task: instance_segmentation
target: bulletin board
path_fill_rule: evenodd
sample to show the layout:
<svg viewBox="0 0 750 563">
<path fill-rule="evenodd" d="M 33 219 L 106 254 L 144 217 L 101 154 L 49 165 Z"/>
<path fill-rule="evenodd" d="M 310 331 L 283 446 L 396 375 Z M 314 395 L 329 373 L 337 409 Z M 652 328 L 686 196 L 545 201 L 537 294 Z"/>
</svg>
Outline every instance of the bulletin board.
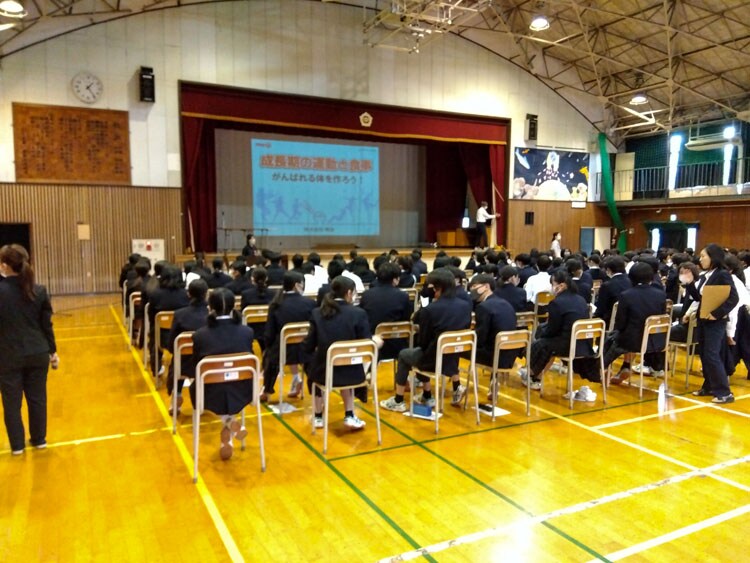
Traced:
<svg viewBox="0 0 750 563">
<path fill-rule="evenodd" d="M 12 103 L 16 182 L 71 182 L 91 184 L 130 185 L 131 178 L 128 112 L 111 110 L 31 104 Z"/>
</svg>

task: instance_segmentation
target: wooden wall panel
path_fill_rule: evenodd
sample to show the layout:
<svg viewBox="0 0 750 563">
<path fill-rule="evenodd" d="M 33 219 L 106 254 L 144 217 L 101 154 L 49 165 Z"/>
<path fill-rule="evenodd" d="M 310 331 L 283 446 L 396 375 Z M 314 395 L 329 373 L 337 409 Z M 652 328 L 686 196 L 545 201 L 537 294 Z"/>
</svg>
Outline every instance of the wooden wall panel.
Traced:
<svg viewBox="0 0 750 563">
<path fill-rule="evenodd" d="M 610 227 L 612 223 L 606 208 L 589 202 L 584 209 L 572 209 L 570 202 L 541 201 L 529 200 L 509 200 L 507 207 L 508 229 L 506 246 L 515 253 L 526 252 L 533 247 L 542 250 L 549 250 L 553 232 L 558 231 L 562 233 L 562 247 L 578 251 L 581 227 Z M 534 212 L 534 225 L 524 225 L 525 212 Z"/>
<path fill-rule="evenodd" d="M 715 242 L 725 247 L 732 247 L 740 249 L 750 248 L 750 203 L 746 201 L 728 202 L 706 202 L 696 203 L 695 198 L 691 203 L 679 206 L 675 205 L 668 206 L 660 205 L 626 208 L 620 210 L 626 228 L 633 228 L 633 234 L 628 236 L 628 248 L 637 248 L 646 246 L 648 242 L 648 233 L 644 225 L 644 221 L 669 221 L 670 214 L 677 214 L 677 220 L 689 223 L 696 222 L 700 224 L 697 234 L 697 245 L 699 249 L 709 243 Z"/>
<path fill-rule="evenodd" d="M 180 203 L 182 190 L 170 188 L 28 184 L 0 184 L 0 223 L 30 223 L 33 260 L 39 283 L 45 284 L 53 294 L 68 294 L 116 291 L 120 268 L 130 253 L 132 238 L 165 239 L 166 259 L 172 259 L 181 249 L 182 233 Z M 90 224 L 91 240 L 78 240 L 77 223 Z"/>
</svg>

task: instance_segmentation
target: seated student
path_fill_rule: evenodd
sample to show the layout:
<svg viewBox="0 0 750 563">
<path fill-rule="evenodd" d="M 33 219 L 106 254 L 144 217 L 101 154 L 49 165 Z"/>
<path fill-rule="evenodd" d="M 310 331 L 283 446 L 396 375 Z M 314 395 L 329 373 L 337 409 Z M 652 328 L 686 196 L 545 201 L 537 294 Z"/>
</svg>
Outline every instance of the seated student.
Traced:
<svg viewBox="0 0 750 563">
<path fill-rule="evenodd" d="M 308 376 L 308 390 L 312 389 L 312 382 L 325 384 L 326 358 L 328 348 L 334 343 L 340 341 L 372 338 L 366 313 L 362 310 L 352 305 L 354 299 L 355 289 L 353 281 L 340 275 L 331 280 L 330 291 L 325 296 L 321 305 L 312 312 L 310 332 L 302 345 L 304 352 L 312 358 L 306 368 Z M 333 385 L 349 385 L 363 382 L 365 378 L 363 364 L 358 365 L 336 366 L 333 373 Z M 353 430 L 361 430 L 366 423 L 354 414 L 354 394 L 352 389 L 340 391 L 345 407 L 344 425 Z M 314 423 L 316 428 L 323 428 L 323 397 L 318 388 L 314 400 Z"/>
<path fill-rule="evenodd" d="M 177 266 L 169 264 L 163 267 L 159 281 L 159 287 L 151 295 L 149 299 L 149 333 L 150 353 L 152 358 L 158 353 L 158 363 L 161 367 L 161 347 L 168 347 L 168 331 L 161 332 L 161 343 L 156 343 L 155 338 L 156 315 L 160 312 L 173 311 L 189 305 L 189 298 L 185 291 L 181 272 Z M 163 367 L 158 372 L 162 373 Z"/>
<path fill-rule="evenodd" d="M 192 282 L 188 287 L 188 294 L 190 301 L 188 306 L 175 310 L 173 321 L 168 338 L 168 349 L 173 352 L 175 340 L 183 332 L 193 332 L 206 325 L 208 314 L 208 308 L 206 300 L 208 285 L 204 280 L 199 279 Z M 195 364 L 192 354 L 186 356 L 182 359 L 181 374 L 192 379 L 195 374 Z M 173 389 L 174 362 L 171 362 L 167 383 L 167 391 L 170 396 Z M 183 402 L 182 391 L 184 379 L 179 379 L 177 387 L 177 406 L 178 412 Z"/>
<path fill-rule="evenodd" d="M 253 305 L 268 305 L 274 297 L 276 292 L 268 288 L 268 279 L 267 270 L 261 266 L 257 266 L 252 271 L 251 276 L 253 285 L 241 293 L 241 300 L 240 311 L 244 310 L 245 307 Z M 249 325 L 253 330 L 262 352 L 266 346 L 264 339 L 265 322 L 256 322 Z"/>
<path fill-rule="evenodd" d="M 265 329 L 264 337 L 266 348 L 263 356 L 264 378 L 264 389 L 261 397 L 261 401 L 267 401 L 269 396 L 275 393 L 274 387 L 279 372 L 280 350 L 281 343 L 280 339 L 281 331 L 286 324 L 298 322 L 308 322 L 316 305 L 311 299 L 303 296 L 304 290 L 304 276 L 296 272 L 290 271 L 284 274 L 282 291 L 278 292 L 269 306 L 269 314 Z M 302 379 L 299 374 L 298 365 L 304 363 L 299 344 L 292 344 L 287 347 L 287 365 L 291 366 L 293 381 L 289 392 L 286 396 L 290 398 L 297 398 L 302 388 Z"/>
<path fill-rule="evenodd" d="M 577 292 L 575 285 L 570 276 L 565 270 L 559 270 L 552 275 L 552 292 L 555 296 L 548 306 L 548 321 L 539 326 L 531 347 L 531 356 L 529 362 L 529 369 L 521 368 L 519 372 L 525 384 L 527 377 L 531 378 L 530 389 L 541 390 L 541 376 L 550 366 L 555 355 L 568 356 L 573 325 L 575 321 L 588 318 L 589 312 L 586 302 Z M 580 361 L 589 359 L 584 358 L 574 361 L 574 368 L 584 378 L 593 381 L 601 381 L 597 362 Z M 578 341 L 577 354 L 594 356 L 590 341 Z"/>
<path fill-rule="evenodd" d="M 346 270 L 350 272 L 352 272 L 354 267 L 354 262 L 357 257 L 358 257 L 358 253 L 356 249 L 351 249 L 349 252 L 350 261 L 346 263 Z"/>
<path fill-rule="evenodd" d="M 441 268 L 429 273 L 424 287 L 434 289 L 434 298 L 430 304 L 415 313 L 414 320 L 418 325 L 417 346 L 413 348 L 405 348 L 399 353 L 396 377 L 396 395 L 380 402 L 382 408 L 398 412 L 404 412 L 408 409 L 404 399 L 404 392 L 410 370 L 415 367 L 424 370 L 431 371 L 435 369 L 438 337 L 444 332 L 469 329 L 471 322 L 471 304 L 463 299 L 456 298 L 456 279 L 448 268 Z M 451 354 L 444 357 L 443 373 L 451 376 L 453 390 L 452 405 L 460 405 L 466 392 L 465 386 L 461 385 L 458 370 L 459 355 Z M 432 396 L 430 378 L 419 375 L 419 379 L 424 383 L 422 396 L 415 397 L 413 401 L 432 406 L 436 403 Z"/>
<path fill-rule="evenodd" d="M 226 288 L 218 288 L 212 292 L 208 301 L 210 311 L 206 326 L 197 330 L 193 337 L 193 356 L 196 367 L 204 357 L 216 355 L 252 353 L 253 332 L 251 328 L 242 325 L 239 312 L 234 309 L 234 294 Z M 253 388 L 254 380 L 241 380 L 205 385 L 204 404 L 206 410 L 221 416 L 223 426 L 220 432 L 221 445 L 219 452 L 222 461 L 231 458 L 233 451 L 233 439 L 242 440 L 247 434 L 246 430 L 234 416 L 253 400 Z M 195 405 L 195 385 L 190 385 L 191 400 Z"/>
<path fill-rule="evenodd" d="M 523 288 L 530 277 L 539 273 L 539 272 L 532 264 L 532 259 L 529 253 L 520 253 L 515 258 L 515 264 L 519 271 L 519 276 L 520 280 L 518 286 Z"/>
<path fill-rule="evenodd" d="M 356 256 L 353 261 L 353 266 L 352 273 L 359 277 L 362 283 L 368 285 L 372 283 L 376 278 L 375 274 L 369 267 L 369 263 L 366 257 L 362 256 Z"/>
<path fill-rule="evenodd" d="M 535 303 L 536 295 L 541 292 L 545 291 L 549 292 L 551 289 L 550 275 L 548 271 L 551 265 L 551 258 L 545 254 L 541 254 L 537 260 L 537 265 L 539 272 L 528 278 L 524 286 L 527 296 L 527 300 L 532 303 Z"/>
<path fill-rule="evenodd" d="M 598 254 L 592 253 L 587 260 L 589 274 L 593 280 L 604 280 L 606 277 L 601 269 L 601 256 Z"/>
<path fill-rule="evenodd" d="M 614 336 L 605 340 L 604 357 L 605 368 L 621 355 L 625 355 L 621 370 L 609 380 L 611 384 L 618 385 L 629 378 L 631 374 L 631 361 L 633 353 L 640 350 L 646 318 L 652 315 L 664 314 L 666 310 L 666 296 L 663 290 L 652 285 L 653 271 L 651 264 L 637 261 L 631 269 L 629 276 L 635 285 L 620 294 L 614 328 Z M 664 343 L 664 335 L 655 335 L 649 340 L 647 352 L 654 352 L 662 348 Z M 655 365 L 656 356 L 644 360 L 646 365 Z"/>
<path fill-rule="evenodd" d="M 495 294 L 499 297 L 509 302 L 516 312 L 530 311 L 533 310 L 533 304 L 528 302 L 526 293 L 524 289 L 517 286 L 520 281 L 517 268 L 510 266 L 504 266 L 499 273 L 499 284 L 495 290 Z"/>
<path fill-rule="evenodd" d="M 516 330 L 516 318 L 515 311 L 509 303 L 495 294 L 495 280 L 490 274 L 480 274 L 473 277 L 469 285 L 471 296 L 475 304 L 477 344 L 476 357 L 476 362 L 483 365 L 492 366 L 494 360 L 495 346 L 495 339 L 498 332 Z M 513 350 L 500 352 L 499 367 L 503 369 L 508 369 L 512 367 L 518 354 Z"/>
<path fill-rule="evenodd" d="M 286 270 L 284 268 L 281 264 L 282 255 L 276 252 L 263 250 L 263 256 L 269 260 L 269 264 L 267 268 L 267 284 L 276 286 L 278 285 L 282 285 L 283 281 L 283 276 Z"/>
<path fill-rule="evenodd" d="M 365 291 L 365 287 L 363 281 L 359 275 L 346 269 L 346 264 L 341 275 L 350 279 L 355 283 L 355 288 L 357 293 L 360 294 Z M 343 263 L 343 260 L 339 260 L 339 261 Z"/>
<path fill-rule="evenodd" d="M 121 289 L 128 280 L 135 279 L 136 275 L 135 270 L 135 265 L 140 259 L 141 257 L 139 253 L 134 253 L 129 256 L 128 261 L 122 266 L 118 284 Z"/>
<path fill-rule="evenodd" d="M 473 303 L 469 294 L 465 287 L 466 277 L 465 271 L 460 268 L 453 265 L 445 266 L 444 268 L 451 272 L 454 277 L 455 283 L 455 297 L 465 301 L 473 307 Z"/>
<path fill-rule="evenodd" d="M 130 298 L 133 293 L 141 292 L 141 300 L 140 305 L 135 305 L 133 322 L 134 331 L 138 331 L 135 340 L 132 344 L 142 348 L 144 342 L 143 325 L 144 313 L 145 307 L 144 302 L 146 298 L 146 287 L 151 277 L 149 273 L 151 268 L 150 262 L 147 258 L 143 258 L 133 267 L 137 277 L 126 281 L 126 303 L 128 303 L 126 316 L 130 316 Z"/>
<path fill-rule="evenodd" d="M 232 278 L 227 274 L 222 271 L 224 263 L 222 258 L 217 257 L 212 260 L 213 270 L 206 281 L 209 288 L 214 289 L 220 287 L 224 287 L 232 281 Z"/>
<path fill-rule="evenodd" d="M 291 262 L 292 261 L 293 268 L 289 271 L 293 271 L 304 275 L 305 272 L 303 270 L 304 257 L 301 254 L 297 253 L 292 256 Z"/>
<path fill-rule="evenodd" d="M 233 280 L 224 287 L 230 291 L 235 295 L 241 295 L 243 291 L 247 290 L 252 286 L 251 282 L 247 279 L 246 274 L 247 268 L 245 262 L 237 260 L 231 264 L 229 273 Z"/>
<path fill-rule="evenodd" d="M 316 279 L 315 287 L 319 287 L 328 282 L 328 275 L 326 269 L 321 266 L 321 259 L 319 254 L 315 252 L 308 253 L 308 262 L 313 263 L 313 270 L 312 274 Z M 306 284 L 306 291 L 310 292 L 312 284 Z"/>
<path fill-rule="evenodd" d="M 367 314 L 371 330 L 374 334 L 377 325 L 384 322 L 408 321 L 413 310 L 408 294 L 397 287 L 401 271 L 397 265 L 386 261 L 380 267 L 378 271 L 378 284 L 364 292 L 361 297 L 360 306 Z M 395 359 L 401 349 L 405 348 L 408 343 L 408 339 L 387 339 L 379 353 L 379 360 Z"/>
<path fill-rule="evenodd" d="M 345 263 L 342 261 L 332 259 L 328 264 L 327 270 L 328 274 L 328 279 L 318 290 L 316 302 L 318 306 L 320 306 L 326 294 L 330 292 L 331 288 L 330 282 L 337 277 L 343 275 L 345 268 Z"/>
<path fill-rule="evenodd" d="M 399 256 L 396 262 L 400 268 L 400 275 L 398 287 L 403 288 L 411 288 L 415 286 L 417 280 L 412 271 L 412 261 L 410 256 Z"/>
<path fill-rule="evenodd" d="M 411 254 L 412 260 L 412 271 L 418 282 L 422 274 L 426 274 L 428 270 L 427 264 L 422 260 L 422 251 L 417 248 L 413 249 Z"/>
<path fill-rule="evenodd" d="M 596 307 L 595 316 L 604 320 L 607 327 L 609 327 L 612 310 L 614 305 L 618 300 L 621 293 L 632 286 L 630 279 L 625 273 L 625 261 L 621 256 L 613 255 L 604 260 L 603 267 L 608 278 L 601 285 L 596 303 Z"/>
<path fill-rule="evenodd" d="M 587 304 L 591 303 L 592 295 L 592 287 L 590 283 L 588 283 L 582 278 L 583 274 L 581 261 L 575 258 L 569 258 L 565 263 L 565 268 L 576 285 L 578 294 L 583 297 Z"/>
</svg>

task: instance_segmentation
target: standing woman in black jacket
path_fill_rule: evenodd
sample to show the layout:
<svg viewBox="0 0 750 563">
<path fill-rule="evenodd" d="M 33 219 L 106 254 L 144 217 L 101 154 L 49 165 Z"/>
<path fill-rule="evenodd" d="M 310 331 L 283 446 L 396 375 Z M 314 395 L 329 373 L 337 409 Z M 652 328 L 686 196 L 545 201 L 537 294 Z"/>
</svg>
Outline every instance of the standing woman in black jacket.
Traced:
<svg viewBox="0 0 750 563">
<path fill-rule="evenodd" d="M 50 300 L 45 288 L 34 283 L 34 273 L 29 261 L 29 255 L 22 246 L 13 244 L 0 247 L 0 274 L 5 279 L 0 282 L 0 373 L 0 392 L 2 396 L 5 425 L 13 455 L 23 454 L 25 445 L 25 431 L 21 414 L 22 402 L 25 395 L 28 408 L 31 445 L 40 449 L 46 447 L 46 433 L 47 411 L 46 386 L 47 374 L 50 363 L 55 370 L 58 363 L 55 340 L 51 322 L 52 310 Z"/>
<path fill-rule="evenodd" d="M 699 313 L 697 326 L 700 357 L 703 369 L 704 380 L 702 388 L 692 393 L 697 396 L 713 395 L 712 402 L 722 404 L 735 402 L 730 389 L 725 364 L 723 360 L 727 344 L 726 326 L 729 313 L 738 303 L 739 297 L 730 273 L 726 269 L 724 249 L 712 242 L 700 252 L 700 264 L 705 273 L 699 280 L 694 279 L 693 274 L 688 271 L 680 273 L 686 275 L 686 292 L 695 301 L 701 301 L 705 287 L 718 285 L 729 286 L 728 297 L 722 304 L 710 311 L 705 320 Z"/>
</svg>

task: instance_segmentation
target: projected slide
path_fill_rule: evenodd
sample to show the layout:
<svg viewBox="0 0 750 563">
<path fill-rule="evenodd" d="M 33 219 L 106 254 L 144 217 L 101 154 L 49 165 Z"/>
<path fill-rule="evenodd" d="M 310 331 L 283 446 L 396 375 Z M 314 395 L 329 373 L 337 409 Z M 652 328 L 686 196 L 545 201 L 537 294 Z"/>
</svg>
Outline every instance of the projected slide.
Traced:
<svg viewBox="0 0 750 563">
<path fill-rule="evenodd" d="M 379 152 L 377 147 L 367 146 L 285 141 L 255 138 L 251 142 L 252 182 L 253 186 L 253 229 L 271 236 L 370 236 L 379 234 Z"/>
</svg>

